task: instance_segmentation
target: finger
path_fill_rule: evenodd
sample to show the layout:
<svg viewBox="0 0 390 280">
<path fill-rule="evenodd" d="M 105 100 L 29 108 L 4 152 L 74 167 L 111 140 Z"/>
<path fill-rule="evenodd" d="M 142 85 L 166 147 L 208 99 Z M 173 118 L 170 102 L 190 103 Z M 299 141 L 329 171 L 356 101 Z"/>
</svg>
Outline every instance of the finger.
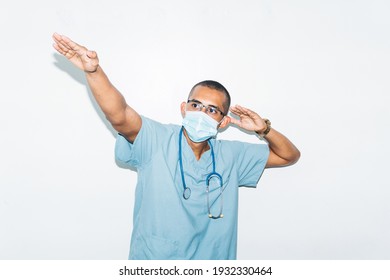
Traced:
<svg viewBox="0 0 390 280">
<path fill-rule="evenodd" d="M 231 112 L 239 116 L 242 115 L 246 114 L 244 113 L 246 112 L 242 109 L 244 108 L 238 105 L 234 105 L 236 106 L 232 106 L 230 109 Z"/>
<path fill-rule="evenodd" d="M 247 108 L 243 107 L 239 105 L 235 105 L 237 106 L 233 106 L 234 112 L 236 114 L 248 116 L 252 118 L 259 116 L 258 114 L 251 110 Z"/>
<path fill-rule="evenodd" d="M 55 43 L 54 42 L 53 46 L 56 50 L 62 54 L 63 54 L 64 51 L 66 51 L 66 47 L 61 42 L 62 38 L 61 40 L 61 35 L 60 35 L 56 33 L 54 33 L 53 36 L 52 36 Z"/>
<path fill-rule="evenodd" d="M 229 117 L 229 123 L 236 125 L 240 127 L 241 127 L 242 123 L 242 115 L 239 113 L 233 113 L 239 117 L 238 119 L 234 117 Z"/>
<path fill-rule="evenodd" d="M 79 45 L 66 36 L 55 33 L 54 32 L 53 37 L 58 47 L 56 50 L 61 49 L 63 55 L 68 56 L 73 56 L 75 52 L 76 53 L 80 56 L 84 54 L 85 54 L 86 48 L 83 47 Z"/>
<path fill-rule="evenodd" d="M 62 49 L 59 47 L 57 43 L 53 43 L 53 47 L 60 53 L 62 54 Z"/>
<path fill-rule="evenodd" d="M 252 114 L 255 113 L 251 110 L 247 108 L 243 107 L 239 105 L 235 106 L 237 107 L 237 109 L 243 113 L 248 114 Z"/>
<path fill-rule="evenodd" d="M 241 122 L 241 121 L 234 118 L 230 118 L 229 123 L 234 124 L 240 126 Z"/>
<path fill-rule="evenodd" d="M 55 42 L 53 45 L 54 48 L 60 53 L 65 56 L 70 57 L 74 55 L 74 53 L 72 49 L 66 44 L 61 35 L 55 33 L 54 35 L 53 33 L 53 38 Z"/>
<path fill-rule="evenodd" d="M 238 110 L 237 105 L 232 106 L 230 107 L 230 111 L 234 113 L 234 112 L 238 112 Z"/>
<path fill-rule="evenodd" d="M 57 33 L 53 33 L 52 38 L 55 39 L 53 40 L 57 42 L 61 40 L 61 35 L 60 35 Z"/>
<path fill-rule="evenodd" d="M 70 51 L 70 49 L 60 42 L 58 41 L 59 42 L 55 42 L 53 45 L 56 50 L 62 54 L 66 55 L 65 54 L 69 51 Z"/>
<path fill-rule="evenodd" d="M 65 49 L 71 49 L 70 45 L 69 47 L 68 45 L 64 39 L 66 37 L 59 34 L 55 33 L 53 35 L 53 38 L 55 42 L 60 48 L 64 50 Z"/>
</svg>

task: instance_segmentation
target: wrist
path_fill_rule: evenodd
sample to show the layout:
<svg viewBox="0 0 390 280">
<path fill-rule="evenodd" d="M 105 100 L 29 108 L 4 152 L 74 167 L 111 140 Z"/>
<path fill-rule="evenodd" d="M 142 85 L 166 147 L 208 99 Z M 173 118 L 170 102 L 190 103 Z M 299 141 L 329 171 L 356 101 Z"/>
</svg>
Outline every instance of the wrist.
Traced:
<svg viewBox="0 0 390 280">
<path fill-rule="evenodd" d="M 98 64 L 94 70 L 85 70 L 83 71 L 87 74 L 92 74 L 97 72 L 99 67 L 99 66 Z"/>
<path fill-rule="evenodd" d="M 263 119 L 266 125 L 266 128 L 264 130 L 260 131 L 255 131 L 260 138 L 261 139 L 262 139 L 268 134 L 271 129 L 271 124 L 270 120 L 266 119 Z"/>
</svg>

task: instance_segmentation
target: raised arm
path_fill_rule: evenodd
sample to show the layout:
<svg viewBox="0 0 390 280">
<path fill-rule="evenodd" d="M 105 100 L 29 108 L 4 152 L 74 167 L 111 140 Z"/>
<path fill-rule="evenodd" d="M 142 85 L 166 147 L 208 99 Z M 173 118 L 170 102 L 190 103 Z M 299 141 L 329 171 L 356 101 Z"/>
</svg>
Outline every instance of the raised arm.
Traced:
<svg viewBox="0 0 390 280">
<path fill-rule="evenodd" d="M 273 128 L 269 132 L 265 137 L 269 145 L 270 150 L 270 154 L 266 166 L 267 168 L 272 167 L 279 167 L 291 165 L 298 161 L 300 157 L 300 152 L 290 140 L 282 134 Z M 240 118 L 239 120 L 233 119 L 235 118 L 230 118 L 230 123 L 233 123 L 242 128 L 249 131 L 253 131 L 260 135 L 266 130 L 267 126 L 264 120 L 256 113 L 248 109 L 241 106 L 232 106 L 230 111 L 236 115 Z"/>
<path fill-rule="evenodd" d="M 85 72 L 87 81 L 95 99 L 107 118 L 114 128 L 131 142 L 134 141 L 141 127 L 142 121 L 140 115 L 126 103 L 125 99 L 123 96 L 111 83 L 101 67 L 100 68 L 97 52 L 89 50 L 85 47 L 77 44 L 67 37 L 56 33 L 53 33 L 53 38 L 55 42 L 53 45 L 56 50 L 65 57 L 77 67 Z"/>
</svg>

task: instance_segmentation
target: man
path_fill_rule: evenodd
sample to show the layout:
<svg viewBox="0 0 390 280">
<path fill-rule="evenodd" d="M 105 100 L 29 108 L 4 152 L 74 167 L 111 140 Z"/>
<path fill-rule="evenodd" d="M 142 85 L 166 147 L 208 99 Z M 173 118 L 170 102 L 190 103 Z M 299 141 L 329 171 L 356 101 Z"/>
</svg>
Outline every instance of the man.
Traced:
<svg viewBox="0 0 390 280">
<path fill-rule="evenodd" d="M 265 168 L 291 165 L 299 159 L 301 153 L 286 137 L 271 127 L 270 122 L 249 109 L 239 106 L 232 106 L 230 110 L 238 119 L 229 117 L 230 96 L 227 90 L 216 81 L 203 81 L 193 87 L 186 102 L 182 103 L 180 108 L 183 118 L 182 126 L 176 125 L 164 125 L 140 115 L 127 104 L 123 96 L 111 83 L 100 66 L 96 52 L 79 45 L 66 37 L 55 33 L 53 36 L 55 49 L 86 73 L 86 77 L 94 97 L 109 121 L 118 133 L 116 145 L 116 158 L 124 163 L 137 168 L 138 177 L 134 210 L 133 229 L 129 259 L 235 259 L 237 243 L 238 186 L 255 187 Z M 215 140 L 217 130 L 227 126 L 231 123 L 250 132 L 254 132 L 267 140 L 268 144 L 252 144 L 235 141 Z"/>
</svg>

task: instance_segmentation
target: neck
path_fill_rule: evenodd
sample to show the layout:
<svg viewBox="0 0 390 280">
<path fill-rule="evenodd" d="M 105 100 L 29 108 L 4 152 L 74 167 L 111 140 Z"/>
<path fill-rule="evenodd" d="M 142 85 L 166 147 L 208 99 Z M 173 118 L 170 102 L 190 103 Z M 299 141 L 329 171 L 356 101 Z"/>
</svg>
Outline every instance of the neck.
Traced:
<svg viewBox="0 0 390 280">
<path fill-rule="evenodd" d="M 191 140 L 188 136 L 186 131 L 183 128 L 183 133 L 186 139 L 188 144 L 191 148 L 194 153 L 196 160 L 199 160 L 204 152 L 208 151 L 210 148 L 208 142 L 208 141 L 199 142 L 199 143 L 191 141 Z"/>
</svg>

